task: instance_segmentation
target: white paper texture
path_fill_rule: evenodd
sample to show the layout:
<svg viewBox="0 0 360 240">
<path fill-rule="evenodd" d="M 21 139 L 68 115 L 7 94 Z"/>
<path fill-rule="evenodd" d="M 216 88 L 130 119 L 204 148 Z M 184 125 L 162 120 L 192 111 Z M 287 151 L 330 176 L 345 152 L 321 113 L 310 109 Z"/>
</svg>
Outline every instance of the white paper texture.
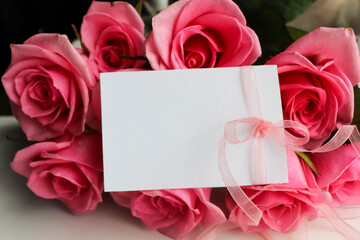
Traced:
<svg viewBox="0 0 360 240">
<path fill-rule="evenodd" d="M 241 67 L 228 68 L 154 71 L 101 73 L 102 123 L 105 191 L 124 191 L 181 188 L 224 187 L 218 168 L 218 148 L 220 140 L 223 135 L 226 122 L 240 118 L 249 117 L 241 83 Z M 255 66 L 262 115 L 265 119 L 273 121 L 282 119 L 281 103 L 278 76 L 276 66 Z M 227 159 L 233 175 L 240 185 L 252 185 L 251 156 L 252 152 L 251 141 L 235 145 L 227 144 Z M 270 140 L 265 138 L 266 142 L 267 178 L 268 183 L 282 183 L 288 181 L 285 149 L 275 144 Z"/>
</svg>

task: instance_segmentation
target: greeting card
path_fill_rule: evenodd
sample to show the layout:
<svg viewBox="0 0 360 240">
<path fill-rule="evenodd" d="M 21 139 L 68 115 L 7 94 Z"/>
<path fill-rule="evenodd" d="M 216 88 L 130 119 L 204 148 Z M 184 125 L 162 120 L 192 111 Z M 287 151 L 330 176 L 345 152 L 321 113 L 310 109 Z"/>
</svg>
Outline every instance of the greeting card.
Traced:
<svg viewBox="0 0 360 240">
<path fill-rule="evenodd" d="M 187 70 L 120 72 L 101 74 L 102 125 L 105 191 L 121 191 L 184 188 L 215 187 L 224 187 L 219 171 L 218 160 L 218 151 L 220 139 L 224 133 L 224 126 L 229 121 L 251 116 L 248 109 L 242 78 L 247 77 L 242 74 L 245 69 L 254 68 L 255 78 L 248 81 L 256 81 L 260 107 L 264 118 L 271 121 L 282 120 L 282 115 L 278 76 L 276 66 L 264 66 Z M 227 148 L 228 164 L 237 183 L 241 185 L 253 185 L 251 156 L 253 155 L 252 140 Z M 265 147 L 267 178 L 262 184 L 287 182 L 286 150 L 269 139 L 265 138 Z M 251 129 L 246 125 L 238 129 L 240 135 L 246 135 Z"/>
</svg>

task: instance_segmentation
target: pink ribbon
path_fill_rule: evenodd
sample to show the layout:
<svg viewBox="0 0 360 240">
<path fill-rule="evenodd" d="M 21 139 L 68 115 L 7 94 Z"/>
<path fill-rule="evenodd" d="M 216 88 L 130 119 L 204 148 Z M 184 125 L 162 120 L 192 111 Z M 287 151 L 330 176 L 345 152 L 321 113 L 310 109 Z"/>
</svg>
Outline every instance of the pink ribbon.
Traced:
<svg viewBox="0 0 360 240">
<path fill-rule="evenodd" d="M 326 152 L 334 150 L 342 145 L 349 139 L 358 155 L 360 156 L 360 135 L 356 127 L 351 125 L 341 126 L 331 140 L 324 145 L 318 148 L 310 150 L 300 147 L 307 143 L 310 139 L 308 129 L 303 125 L 297 122 L 289 120 L 281 120 L 273 122 L 266 120 L 262 117 L 258 92 L 257 81 L 253 65 L 247 67 L 242 67 L 242 84 L 249 114 L 251 117 L 235 120 L 226 123 L 223 137 L 220 142 L 218 156 L 218 163 L 221 176 L 224 183 L 232 197 L 248 218 L 245 223 L 249 225 L 258 225 L 262 216 L 262 212 L 245 194 L 232 175 L 226 159 L 226 143 L 237 144 L 245 142 L 253 138 L 252 151 L 253 178 L 254 184 L 262 184 L 266 183 L 266 174 L 267 176 L 265 146 L 264 137 L 268 137 L 278 144 L 290 150 L 302 152 Z M 253 126 L 247 136 L 240 139 L 237 128 L 240 124 L 245 124 Z M 298 129 L 303 132 L 303 136 L 296 137 L 284 129 Z"/>
<path fill-rule="evenodd" d="M 226 159 L 226 143 L 235 144 L 239 144 L 254 138 L 253 146 L 253 156 L 252 154 L 254 183 L 257 184 L 261 184 L 266 183 L 266 175 L 267 171 L 266 166 L 265 145 L 264 138 L 266 135 L 281 145 L 285 145 L 284 134 L 289 146 L 293 147 L 307 143 L 309 138 L 308 135 L 305 137 L 296 137 L 284 131 L 285 128 L 298 128 L 308 133 L 308 131 L 306 127 L 296 122 L 286 120 L 284 121 L 271 122 L 266 120 L 254 117 L 247 118 L 231 121 L 226 124 L 223 138 L 221 140 L 219 148 L 218 159 L 219 168 L 222 179 L 232 197 L 237 204 L 244 212 L 248 217 L 247 225 L 258 225 L 262 216 L 262 211 L 250 200 L 237 183 L 235 179 L 232 175 Z M 239 124 L 251 124 L 253 127 L 247 136 L 243 139 L 239 139 L 236 129 Z"/>
<path fill-rule="evenodd" d="M 335 229 L 348 240 L 359 240 L 360 238 L 360 233 L 355 229 L 344 221 L 332 208 L 327 205 L 318 203 L 320 204 L 317 204 L 317 207 L 319 210 L 326 218 Z"/>
<path fill-rule="evenodd" d="M 356 219 L 360 218 L 360 206 L 346 205 L 341 205 L 341 206 L 334 208 L 334 210 L 340 218 L 347 220 Z M 324 216 L 319 216 L 322 217 L 326 217 Z"/>
</svg>

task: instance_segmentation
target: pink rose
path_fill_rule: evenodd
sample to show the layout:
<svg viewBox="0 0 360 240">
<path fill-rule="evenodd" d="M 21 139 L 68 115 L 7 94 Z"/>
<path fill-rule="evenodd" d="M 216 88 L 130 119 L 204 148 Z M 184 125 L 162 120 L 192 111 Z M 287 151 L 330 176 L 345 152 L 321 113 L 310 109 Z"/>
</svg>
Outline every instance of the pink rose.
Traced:
<svg viewBox="0 0 360 240">
<path fill-rule="evenodd" d="M 141 68 L 146 62 L 142 60 L 134 60 L 123 58 L 120 55 L 124 55 L 132 57 L 145 56 L 145 47 L 144 24 L 140 16 L 130 4 L 125 2 L 97 2 L 93 1 L 87 13 L 84 17 L 81 27 L 81 34 L 82 40 L 89 52 L 89 63 L 97 79 L 99 79 L 100 72 L 113 72 L 120 69 L 131 68 Z"/>
<path fill-rule="evenodd" d="M 246 21 L 242 13 L 236 4 L 230 0 L 207 0 L 206 3 L 201 0 L 180 0 L 171 5 L 154 17 L 152 22 L 153 30 L 149 35 L 146 44 L 146 55 L 153 69 L 157 70 L 162 69 L 206 68 L 217 67 L 225 67 L 247 65 L 253 64 L 261 54 L 260 44 L 257 36 L 253 30 L 246 26 Z"/>
<path fill-rule="evenodd" d="M 11 45 L 12 55 L 12 59 L 9 68 L 2 78 L 2 82 L 11 103 L 13 113 L 19 121 L 22 128 L 29 140 L 34 141 L 40 141 L 56 137 L 68 132 L 73 135 L 80 135 L 84 130 L 86 114 L 88 109 L 89 97 L 88 88 L 95 84 L 92 80 L 87 66 L 83 59 L 77 51 L 71 44 L 65 35 L 51 34 L 38 34 L 26 40 L 23 44 Z"/>
<path fill-rule="evenodd" d="M 270 59 L 266 64 L 274 64 L 278 65 L 279 77 L 284 119 L 288 119 L 302 123 L 309 129 L 311 141 L 305 147 L 312 149 L 321 145 L 339 125 L 351 123 L 353 117 L 354 103 L 354 99 L 353 86 L 360 82 L 360 65 L 358 49 L 354 33 L 351 29 L 345 29 L 319 28 L 301 38 L 288 47 L 285 51 Z M 295 132 L 301 135 L 303 132 Z"/>
<path fill-rule="evenodd" d="M 210 202 L 210 197 L 211 189 L 178 189 L 174 190 L 160 190 L 148 191 L 126 192 L 121 192 L 111 193 L 112 196 L 116 203 L 122 206 L 130 208 L 133 216 L 140 218 L 145 225 L 151 229 L 155 229 L 168 236 L 175 239 L 181 239 L 195 228 L 200 222 L 206 227 L 224 222 L 226 219 L 222 211 L 216 206 Z"/>
<path fill-rule="evenodd" d="M 306 188 L 308 188 L 307 179 L 303 171 L 301 163 L 295 153 L 291 151 L 287 151 L 289 182 L 288 184 L 282 184 L 262 186 L 250 186 L 242 187 L 244 191 L 248 196 L 258 207 L 263 213 L 263 215 L 258 226 L 249 226 L 244 223 L 244 214 L 240 208 L 235 203 L 230 195 L 226 200 L 226 204 L 231 212 L 230 213 L 229 220 L 237 224 L 246 232 L 251 232 L 255 231 L 262 232 L 270 230 L 281 232 L 288 232 L 296 230 L 299 223 L 304 217 L 315 217 L 317 213 L 317 209 L 313 199 L 316 196 Z"/>
<path fill-rule="evenodd" d="M 96 133 L 86 133 L 69 141 L 53 142 L 43 142 L 34 144 L 17 152 L 11 166 L 14 171 L 28 178 L 27 185 L 34 193 L 40 197 L 48 199 L 59 199 L 75 214 L 82 214 L 92 212 L 96 207 L 98 203 L 102 201 L 101 195 L 103 191 L 102 148 L 101 135 Z"/>
<path fill-rule="evenodd" d="M 360 159 L 351 145 L 345 145 L 333 151 L 324 153 L 314 153 L 309 156 L 322 176 L 315 175 L 316 182 L 319 188 L 329 192 L 333 198 L 332 206 L 337 207 L 341 204 L 356 205 L 360 205 Z"/>
<path fill-rule="evenodd" d="M 86 120 L 87 125 L 98 132 L 102 132 L 101 125 L 101 104 L 100 81 L 98 81 L 94 88 L 91 91 L 91 100 L 89 106 L 89 107 L 87 118 L 87 122 Z"/>
</svg>

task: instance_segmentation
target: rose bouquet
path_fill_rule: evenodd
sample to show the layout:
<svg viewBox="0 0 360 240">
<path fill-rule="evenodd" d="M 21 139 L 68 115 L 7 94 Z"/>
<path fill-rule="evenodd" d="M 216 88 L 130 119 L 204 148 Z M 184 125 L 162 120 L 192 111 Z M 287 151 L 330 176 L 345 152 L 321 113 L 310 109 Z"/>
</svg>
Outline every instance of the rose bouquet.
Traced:
<svg viewBox="0 0 360 240">
<path fill-rule="evenodd" d="M 321 28 L 309 33 L 297 29 L 285 27 L 285 19 L 289 17 L 290 7 L 276 1 L 269 3 L 259 1 L 255 4 L 220 0 L 180 0 L 154 15 L 151 22 L 145 16 L 149 32 L 145 33 L 145 24 L 141 16 L 142 0 L 136 8 L 125 2 L 93 2 L 84 18 L 78 35 L 82 48 L 76 49 L 65 35 L 41 33 L 31 37 L 22 44 L 11 45 L 12 57 L 10 65 L 1 80 L 10 100 L 12 110 L 28 140 L 34 143 L 16 154 L 11 166 L 14 171 L 28 178 L 28 186 L 38 197 L 61 200 L 75 215 L 92 212 L 102 200 L 103 189 L 100 93 L 100 73 L 104 72 L 226 67 L 265 64 L 277 65 L 278 69 L 284 119 L 302 124 L 308 131 L 309 142 L 300 147 L 307 152 L 287 149 L 289 184 L 256 185 L 240 187 L 243 192 L 262 214 L 258 224 L 249 224 L 246 211 L 237 205 L 231 195 L 222 196 L 229 214 L 210 200 L 211 189 L 183 189 L 125 192 L 114 192 L 110 194 L 118 205 L 129 208 L 133 216 L 139 218 L 147 226 L 175 239 L 182 239 L 200 223 L 207 229 L 200 239 L 230 223 L 246 232 L 266 232 L 270 230 L 281 232 L 295 231 L 300 224 L 320 216 L 326 216 L 336 229 L 348 239 L 358 239 L 359 233 L 344 223 L 334 210 L 341 205 L 360 205 L 360 159 L 354 130 L 328 151 L 320 151 L 321 147 L 338 139 L 337 129 L 358 124 L 360 111 L 357 107 L 359 91 L 356 86 L 360 81 L 360 61 L 355 36 L 351 29 L 335 28 Z M 304 132 L 293 129 L 288 132 L 295 136 L 303 136 Z M 154 13 L 149 4 L 144 4 L 150 13 Z M 244 9 L 249 23 L 240 9 Z M 351 144 L 345 142 L 350 135 Z M 261 21 L 270 16 L 272 20 Z M 274 21 L 280 23 L 273 26 Z"/>
</svg>

